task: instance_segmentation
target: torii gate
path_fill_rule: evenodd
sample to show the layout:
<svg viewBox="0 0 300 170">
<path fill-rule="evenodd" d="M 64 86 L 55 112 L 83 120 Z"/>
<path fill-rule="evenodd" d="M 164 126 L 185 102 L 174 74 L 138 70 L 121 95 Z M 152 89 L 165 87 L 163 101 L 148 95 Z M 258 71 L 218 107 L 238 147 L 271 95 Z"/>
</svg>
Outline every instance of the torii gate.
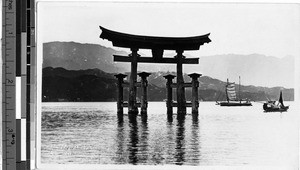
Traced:
<svg viewBox="0 0 300 170">
<path fill-rule="evenodd" d="M 177 81 L 176 85 L 177 91 L 177 109 L 178 115 L 184 115 L 186 112 L 185 88 L 182 69 L 183 64 L 199 64 L 199 58 L 185 58 L 182 53 L 186 50 L 199 50 L 200 46 L 211 41 L 208 37 L 210 34 L 200 36 L 188 37 L 158 37 L 150 36 L 134 35 L 122 33 L 106 29 L 100 26 L 100 28 L 102 31 L 100 38 L 108 40 L 112 42 L 113 46 L 119 47 L 130 48 L 132 53 L 128 56 L 124 56 L 114 55 L 114 61 L 121 62 L 131 62 L 131 72 L 129 84 L 128 114 L 137 114 L 138 112 L 137 104 L 136 100 L 137 82 L 137 66 L 138 62 L 143 63 L 168 63 L 177 64 Z M 152 57 L 142 57 L 136 52 L 140 49 L 150 49 L 152 52 Z M 177 54 L 174 58 L 164 58 L 163 55 L 164 50 L 175 50 Z"/>
</svg>

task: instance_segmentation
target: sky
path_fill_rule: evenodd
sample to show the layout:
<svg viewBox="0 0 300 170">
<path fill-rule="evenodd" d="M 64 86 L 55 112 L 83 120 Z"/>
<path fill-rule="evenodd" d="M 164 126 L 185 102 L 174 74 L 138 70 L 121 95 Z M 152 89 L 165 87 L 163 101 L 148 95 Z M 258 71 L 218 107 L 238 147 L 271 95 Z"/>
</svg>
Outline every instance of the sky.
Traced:
<svg viewBox="0 0 300 170">
<path fill-rule="evenodd" d="M 256 53 L 281 58 L 290 55 L 295 56 L 300 65 L 300 3 L 285 3 L 291 1 L 289 0 L 278 3 L 241 3 L 234 2 L 228 3 L 203 3 L 192 2 L 188 3 L 180 2 L 139 2 L 101 2 L 94 0 L 90 1 L 54 0 L 38 0 L 37 6 L 37 52 L 38 56 L 42 56 L 41 44 L 45 42 L 56 41 L 73 41 L 83 43 L 90 43 L 103 45 L 108 47 L 112 47 L 111 42 L 99 38 L 101 31 L 98 26 L 125 33 L 154 36 L 177 36 L 181 37 L 202 35 L 210 32 L 210 38 L 212 42 L 205 44 L 198 51 L 188 52 L 195 57 L 224 54 L 241 54 L 246 55 Z M 300 73 L 299 67 L 296 67 L 296 73 Z M 142 51 L 142 53 L 150 53 L 150 51 Z M 126 50 L 122 48 L 115 48 L 118 50 Z"/>
<path fill-rule="evenodd" d="M 257 53 L 281 58 L 289 55 L 296 56 L 300 56 L 300 5 L 296 4 L 228 3 L 187 3 L 179 2 L 175 3 L 165 2 L 155 3 L 145 2 L 141 3 L 101 2 L 58 2 L 40 1 L 37 6 L 37 24 L 38 38 L 39 42 L 62 41 L 73 41 L 83 43 L 90 43 L 103 45 L 108 47 L 112 47 L 111 42 L 99 38 L 101 33 L 100 26 L 120 32 L 132 34 L 154 36 L 173 36 L 178 37 L 195 36 L 210 33 L 211 43 L 202 45 L 200 50 L 189 53 L 198 56 L 204 56 L 220 54 L 250 54 Z"/>
</svg>

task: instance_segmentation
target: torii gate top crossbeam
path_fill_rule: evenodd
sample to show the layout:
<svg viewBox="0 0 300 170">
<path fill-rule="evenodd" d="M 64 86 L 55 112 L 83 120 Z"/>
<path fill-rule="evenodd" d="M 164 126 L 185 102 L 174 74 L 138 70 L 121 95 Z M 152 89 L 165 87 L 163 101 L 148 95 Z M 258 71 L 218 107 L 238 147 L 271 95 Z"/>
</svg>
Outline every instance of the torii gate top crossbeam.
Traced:
<svg viewBox="0 0 300 170">
<path fill-rule="evenodd" d="M 145 49 L 149 49 L 156 50 L 154 49 L 169 50 L 199 50 L 200 46 L 211 41 L 208 36 L 211 34 L 201 35 L 202 36 L 187 37 L 159 37 L 149 36 L 135 35 L 122 33 L 109 30 L 100 26 L 100 28 L 102 32 L 99 38 L 106 39 L 113 42 L 113 46 L 128 48 Z"/>
</svg>

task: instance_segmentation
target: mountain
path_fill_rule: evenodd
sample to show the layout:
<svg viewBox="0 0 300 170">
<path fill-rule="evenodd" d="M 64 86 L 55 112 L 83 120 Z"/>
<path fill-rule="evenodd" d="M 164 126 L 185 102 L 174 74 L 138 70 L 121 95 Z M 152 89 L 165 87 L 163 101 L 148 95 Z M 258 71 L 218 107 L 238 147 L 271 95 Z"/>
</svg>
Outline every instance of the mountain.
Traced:
<svg viewBox="0 0 300 170">
<path fill-rule="evenodd" d="M 48 67 L 60 67 L 64 68 L 68 70 L 83 70 L 97 68 L 106 72 L 111 73 L 126 72 L 130 71 L 130 64 L 122 62 L 113 62 L 113 55 L 120 55 L 129 56 L 125 51 L 119 51 L 99 45 L 93 44 L 84 44 L 73 42 L 59 42 L 54 42 L 43 43 L 43 68 Z M 154 65 L 140 64 L 138 69 L 147 70 L 164 70 L 169 67 L 161 67 L 161 65 Z"/>
<path fill-rule="evenodd" d="M 82 101 L 86 102 L 95 101 L 116 101 L 117 93 L 116 79 L 112 73 L 107 73 L 98 69 L 76 70 L 67 70 L 63 68 L 54 68 L 48 67 L 43 69 L 43 75 L 42 90 L 43 102 L 68 101 Z M 268 98 L 277 100 L 280 90 L 283 90 L 284 100 L 294 100 L 294 89 L 286 89 L 279 87 L 270 88 L 250 86 L 241 86 L 241 98 L 247 98 L 256 101 L 266 100 Z M 225 100 L 225 82 L 207 76 L 199 77 L 199 99 L 205 101 Z M 166 96 L 166 90 L 165 86 L 166 80 L 162 77 L 167 74 L 175 74 L 171 72 L 154 72 L 149 76 L 148 97 L 148 101 L 163 101 Z M 187 87 L 186 94 L 187 100 L 191 100 L 191 89 Z M 192 81 L 185 73 L 184 78 L 186 82 Z M 128 91 L 124 90 L 124 99 L 128 99 Z M 141 92 L 138 87 L 137 96 L 140 99 Z"/>
<path fill-rule="evenodd" d="M 279 91 L 281 90 L 283 91 L 284 99 L 289 101 L 294 100 L 294 90 L 291 88 L 286 88 L 279 86 L 274 87 L 270 88 L 266 87 L 249 85 L 242 85 L 240 86 L 241 98 L 248 98 L 254 101 L 258 101 L 267 100 L 267 98 L 274 100 L 277 100 L 279 96 Z M 203 98 L 203 99 L 210 100 L 208 101 L 213 101 L 217 100 L 218 96 L 220 100 L 225 100 L 225 88 L 226 82 L 207 76 L 202 76 L 198 79 L 199 81 L 199 86 L 200 94 L 200 98 L 204 93 Z M 162 88 L 165 88 L 166 84 L 166 80 L 163 76 L 167 74 L 171 74 L 176 75 L 176 73 L 174 72 L 152 72 L 148 79 L 150 83 Z M 204 95 L 208 93 L 206 91 L 210 92 L 213 91 L 218 93 L 216 97 L 212 96 L 208 97 Z M 184 81 L 187 82 L 191 82 L 191 78 L 186 74 L 184 74 Z M 239 86 L 237 82 L 236 84 L 236 90 L 240 89 L 239 88 Z M 172 81 L 176 83 L 176 78 Z"/>
<path fill-rule="evenodd" d="M 237 82 L 239 76 L 241 76 L 243 84 L 270 87 L 281 86 L 290 88 L 294 88 L 295 60 L 293 56 L 288 56 L 280 58 L 258 54 L 243 55 L 233 54 L 227 54 L 223 55 L 204 56 L 200 57 L 199 64 L 195 65 L 184 65 L 182 70 L 186 73 L 196 72 L 225 81 L 228 77 L 230 81 Z M 130 71 L 130 64 L 121 62 L 113 62 L 113 55 L 115 54 L 128 56 L 128 54 L 123 51 L 119 51 L 99 45 L 91 44 L 84 44 L 73 42 L 51 42 L 43 44 L 43 57 L 44 58 L 43 67 L 62 67 L 69 70 L 81 70 L 97 68 L 108 73 L 116 73 L 120 72 L 122 73 Z M 173 71 L 176 69 L 176 65 L 172 64 L 149 64 L 141 63 L 138 67 L 139 71 L 157 72 L 158 71 Z M 184 54 L 188 58 L 193 57 L 188 54 Z M 166 52 L 167 57 L 171 57 L 172 55 Z M 138 52 L 143 56 L 142 52 Z"/>
<path fill-rule="evenodd" d="M 93 75 L 97 77 L 112 79 L 115 79 L 114 75 L 112 74 L 107 73 L 99 69 L 95 69 L 77 70 L 67 70 L 63 68 L 59 67 L 57 68 L 47 67 L 43 69 L 43 77 L 53 76 L 57 76 L 69 78 L 75 78 L 84 75 Z"/>
<path fill-rule="evenodd" d="M 63 68 L 54 68 L 48 67 L 43 69 L 42 86 L 42 101 L 45 102 L 52 101 L 50 102 L 61 101 L 80 101 L 84 102 L 99 101 L 116 101 L 117 91 L 117 81 L 113 74 L 106 73 L 98 69 L 78 70 L 67 70 Z M 153 101 L 162 101 L 165 97 L 165 88 L 160 88 L 154 85 L 149 84 L 148 89 L 148 97 Z M 127 98 L 129 93 L 125 90 L 124 97 Z M 140 96 L 141 91 L 138 91 L 138 96 Z"/>
<path fill-rule="evenodd" d="M 118 51 L 98 45 L 92 44 L 83 44 L 72 42 L 52 42 L 48 43 L 43 43 L 43 67 L 61 67 L 70 70 L 78 70 L 82 69 L 83 70 L 87 69 L 96 68 L 103 70 L 107 72 L 123 72 L 127 70 L 125 65 L 117 64 L 113 62 L 112 54 L 125 55 L 129 55 L 122 51 Z"/>
<path fill-rule="evenodd" d="M 295 64 L 295 60 L 293 56 L 288 56 L 281 58 L 272 57 L 259 54 L 242 55 L 232 54 L 224 55 L 205 56 L 200 58 L 200 63 L 198 67 L 198 71 L 205 75 L 226 81 L 227 78 L 232 81 L 238 82 L 238 77 L 241 76 L 243 84 L 251 85 L 272 87 L 277 86 L 294 87 Z M 190 67 L 185 70 L 193 69 L 193 67 Z"/>
</svg>

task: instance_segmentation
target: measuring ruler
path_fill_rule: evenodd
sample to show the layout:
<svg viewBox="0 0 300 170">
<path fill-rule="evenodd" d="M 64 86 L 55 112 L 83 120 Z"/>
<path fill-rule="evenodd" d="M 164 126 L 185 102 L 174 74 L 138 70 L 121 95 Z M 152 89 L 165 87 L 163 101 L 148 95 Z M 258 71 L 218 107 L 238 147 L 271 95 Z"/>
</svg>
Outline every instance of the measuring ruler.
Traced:
<svg viewBox="0 0 300 170">
<path fill-rule="evenodd" d="M 2 70 L 2 132 L 2 170 L 30 170 L 31 165 L 31 132 L 30 130 L 32 125 L 31 118 L 33 111 L 32 107 L 34 103 L 33 96 L 34 90 L 31 90 L 35 83 L 34 76 L 34 70 L 31 66 L 35 63 L 35 57 L 33 52 L 35 51 L 34 18 L 34 0 L 2 0 L 2 59 L 3 63 Z"/>
<path fill-rule="evenodd" d="M 2 46 L 3 68 L 2 72 L 3 76 L 2 83 L 2 103 L 3 101 L 2 110 L 2 143 L 3 147 L 2 151 L 2 170 L 15 170 L 16 168 L 16 107 L 16 46 L 16 4 L 15 0 L 9 1 L 4 0 L 2 3 L 3 7 L 2 9 L 3 13 L 2 16 L 2 34 L 3 32 L 2 41 Z"/>
</svg>

